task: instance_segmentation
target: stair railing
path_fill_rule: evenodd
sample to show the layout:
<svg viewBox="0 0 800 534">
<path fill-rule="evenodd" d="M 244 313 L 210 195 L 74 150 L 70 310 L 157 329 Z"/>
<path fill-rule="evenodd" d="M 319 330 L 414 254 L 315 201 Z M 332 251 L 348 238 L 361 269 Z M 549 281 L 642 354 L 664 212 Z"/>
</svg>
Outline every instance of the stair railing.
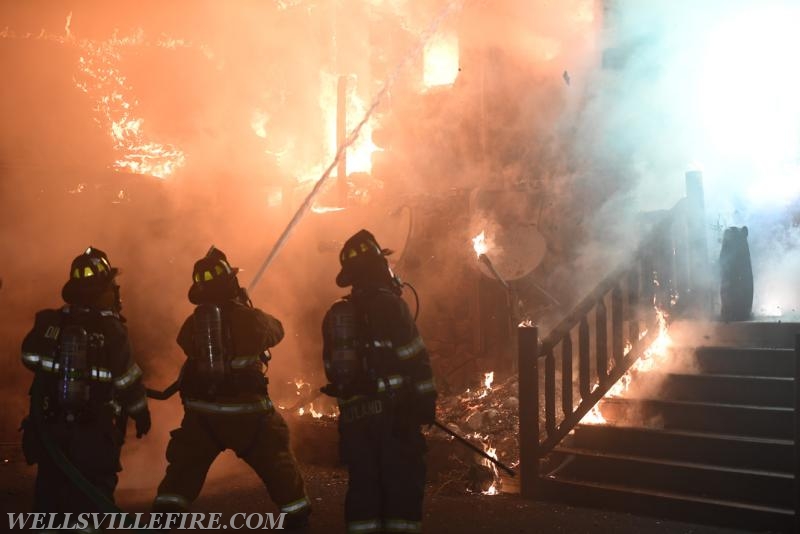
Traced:
<svg viewBox="0 0 800 534">
<path fill-rule="evenodd" d="M 519 363 L 519 401 L 521 494 L 527 497 L 536 496 L 536 482 L 540 475 L 540 461 L 560 443 L 608 392 L 659 335 L 658 310 L 674 317 L 685 312 L 693 299 L 686 298 L 697 292 L 692 280 L 693 242 L 693 204 L 688 197 L 682 199 L 651 228 L 628 263 L 609 274 L 540 342 L 538 328 L 520 325 L 518 329 Z"/>
</svg>

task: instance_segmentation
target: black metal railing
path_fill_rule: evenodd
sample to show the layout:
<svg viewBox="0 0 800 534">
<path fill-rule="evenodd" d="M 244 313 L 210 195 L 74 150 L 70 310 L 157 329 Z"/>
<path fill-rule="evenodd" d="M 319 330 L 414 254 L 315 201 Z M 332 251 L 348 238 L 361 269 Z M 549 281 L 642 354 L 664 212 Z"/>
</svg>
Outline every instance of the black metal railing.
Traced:
<svg viewBox="0 0 800 534">
<path fill-rule="evenodd" d="M 520 450 L 521 489 L 523 496 L 535 496 L 540 461 L 558 445 L 609 391 L 659 335 L 659 311 L 671 316 L 681 315 L 705 301 L 692 274 L 702 263 L 693 258 L 698 244 L 691 231 L 704 216 L 694 208 L 698 204 L 688 197 L 681 200 L 652 227 L 626 265 L 613 271 L 540 341 L 538 328 L 521 326 L 518 330 L 519 350 Z"/>
</svg>

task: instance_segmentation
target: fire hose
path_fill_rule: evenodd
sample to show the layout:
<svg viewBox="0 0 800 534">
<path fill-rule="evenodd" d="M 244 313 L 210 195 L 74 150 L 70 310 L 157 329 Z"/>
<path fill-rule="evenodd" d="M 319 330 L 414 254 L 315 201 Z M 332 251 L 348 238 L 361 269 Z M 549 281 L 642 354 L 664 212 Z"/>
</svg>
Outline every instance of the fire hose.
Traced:
<svg viewBox="0 0 800 534">
<path fill-rule="evenodd" d="M 479 448 L 457 433 L 447 427 L 437 420 L 433 422 L 435 426 L 449 435 L 465 446 L 489 461 L 507 473 L 511 476 L 516 476 L 516 472 L 512 469 L 501 462 L 496 458 L 490 455 L 485 451 Z"/>
<path fill-rule="evenodd" d="M 492 463 L 513 477 L 516 476 L 516 472 L 511 468 L 507 466 L 496 458 L 490 455 L 485 451 L 476 446 L 468 440 L 449 428 L 439 421 L 435 420 L 433 425 L 452 437 L 461 444 Z M 322 395 L 324 391 L 318 390 L 298 400 L 292 407 L 288 408 L 288 412 L 293 412 L 303 406 L 312 402 Z"/>
</svg>

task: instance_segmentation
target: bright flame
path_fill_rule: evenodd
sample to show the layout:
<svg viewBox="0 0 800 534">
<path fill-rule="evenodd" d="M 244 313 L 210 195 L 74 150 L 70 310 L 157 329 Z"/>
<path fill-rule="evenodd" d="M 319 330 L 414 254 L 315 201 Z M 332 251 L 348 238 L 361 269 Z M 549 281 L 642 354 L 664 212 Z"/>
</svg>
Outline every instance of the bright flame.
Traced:
<svg viewBox="0 0 800 534">
<path fill-rule="evenodd" d="M 295 378 L 293 381 L 296 387 L 296 394 L 299 395 L 301 394 L 301 390 L 303 386 L 307 386 L 311 384 L 306 382 L 301 378 Z"/>
<path fill-rule="evenodd" d="M 494 380 L 494 371 L 491 371 L 484 374 L 484 387 L 489 390 L 491 390 L 492 384 Z"/>
<path fill-rule="evenodd" d="M 646 373 L 651 371 L 659 364 L 663 363 L 668 356 L 673 342 L 668 331 L 667 314 L 656 307 L 658 335 L 648 348 L 644 350 L 643 354 L 619 380 L 609 389 L 604 398 L 611 398 L 620 397 L 627 393 L 633 380 L 638 373 Z M 598 403 L 581 419 L 581 424 L 607 424 Z M 628 354 L 632 348 L 632 344 L 627 341 L 624 350 L 624 355 Z M 647 331 L 639 334 L 639 339 L 643 338 Z"/>
<path fill-rule="evenodd" d="M 628 353 L 629 353 L 632 348 L 632 344 L 630 341 L 626 341 L 623 353 L 626 357 Z"/>
<path fill-rule="evenodd" d="M 309 406 L 309 412 L 312 416 L 313 418 L 318 419 L 322 417 L 323 417 L 323 413 L 316 411 L 312 402 Z"/>
<path fill-rule="evenodd" d="M 458 75 L 459 69 L 459 43 L 456 34 L 438 34 L 429 41 L 424 50 L 423 82 L 425 87 L 453 85 Z"/>
<path fill-rule="evenodd" d="M 488 244 L 487 246 L 485 231 L 481 231 L 476 237 L 472 238 L 473 248 L 477 256 L 484 254 L 488 251 Z"/>
<path fill-rule="evenodd" d="M 596 404 L 580 421 L 581 424 L 592 425 L 598 425 L 607 424 L 606 420 L 601 413 L 598 405 Z"/>
<path fill-rule="evenodd" d="M 155 142 L 143 133 L 144 119 L 135 113 L 140 103 L 132 94 L 133 90 L 119 66 L 122 60 L 122 53 L 125 48 L 151 46 L 170 49 L 194 46 L 190 43 L 182 40 L 161 38 L 154 43 L 146 41 L 142 30 L 138 30 L 129 35 L 121 37 L 116 33 L 106 40 L 77 39 L 71 30 L 73 15 L 71 11 L 65 18 L 64 35 L 48 34 L 44 30 L 35 36 L 27 35 L 18 37 L 7 29 L 0 34 L 1 38 L 33 38 L 76 47 L 80 52 L 77 66 L 78 74 L 75 78 L 74 85 L 94 101 L 95 120 L 102 127 L 107 130 L 112 141 L 114 150 L 122 155 L 112 165 L 114 169 L 166 178 L 185 165 L 186 158 L 183 151 L 172 145 Z M 213 57 L 206 47 L 201 47 L 207 58 Z"/>
<path fill-rule="evenodd" d="M 325 162 L 332 160 L 338 150 L 337 139 L 337 121 L 338 77 L 323 71 L 320 76 L 320 94 L 319 103 L 322 113 L 323 128 L 326 133 L 324 157 Z M 372 131 L 375 119 L 371 119 L 362 129 L 359 136 L 353 144 L 348 147 L 346 154 L 346 174 L 361 172 L 370 173 L 372 168 L 372 154 L 381 149 L 372 142 Z M 353 130 L 365 114 L 367 110 L 367 104 L 356 91 L 357 85 L 354 79 L 350 79 L 347 85 L 348 89 L 346 93 L 346 124 L 347 136 Z M 300 180 L 318 178 L 319 171 L 322 167 L 322 163 L 317 163 L 312 169 L 300 173 Z"/>
<path fill-rule="evenodd" d="M 81 75 L 76 81 L 76 86 L 95 100 L 95 110 L 99 117 L 98 122 L 108 128 L 115 150 L 122 153 L 122 157 L 115 161 L 113 167 L 137 174 L 146 174 L 162 178 L 168 177 L 185 164 L 185 155 L 180 149 L 172 145 L 159 143 L 148 139 L 143 133 L 144 118 L 134 115 L 139 103 L 132 93 L 132 88 L 118 66 L 122 59 L 122 50 L 126 47 L 147 45 L 140 29 L 132 35 L 123 37 L 113 36 L 109 39 L 99 42 L 88 40 L 75 41 L 83 53 L 79 58 L 78 67 Z M 163 47 L 174 48 L 173 44 L 168 43 Z"/>
<path fill-rule="evenodd" d="M 669 350 L 672 345 L 672 340 L 668 332 L 668 328 L 666 320 L 667 316 L 663 311 L 657 309 L 657 324 L 659 331 L 658 335 L 654 341 L 644 352 L 642 357 L 638 359 L 628 372 L 629 375 L 632 372 L 648 372 L 652 370 L 656 364 L 662 363 L 667 356 Z"/>
<path fill-rule="evenodd" d="M 495 495 L 499 494 L 499 490 L 497 486 L 499 475 L 497 467 L 495 464 L 486 459 L 482 459 L 482 464 L 486 466 L 491 468 L 494 476 L 494 479 L 492 484 L 487 490 L 482 492 L 482 494 L 487 495 Z M 496 448 L 492 447 L 487 444 L 484 447 L 485 452 L 491 457 L 497 460 Z"/>
<path fill-rule="evenodd" d="M 484 373 L 483 386 L 480 390 L 480 392 L 477 398 L 481 399 L 486 397 L 492 389 L 492 384 L 494 380 L 494 371 L 489 371 L 491 372 Z"/>
</svg>

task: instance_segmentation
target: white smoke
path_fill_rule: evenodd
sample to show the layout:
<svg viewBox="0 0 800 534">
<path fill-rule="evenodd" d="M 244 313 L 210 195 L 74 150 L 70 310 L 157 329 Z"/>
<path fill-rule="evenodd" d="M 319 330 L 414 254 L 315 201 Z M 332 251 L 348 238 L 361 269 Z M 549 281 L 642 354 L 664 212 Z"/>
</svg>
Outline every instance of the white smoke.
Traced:
<svg viewBox="0 0 800 534">
<path fill-rule="evenodd" d="M 793 1 L 693 0 L 610 0 L 605 3 L 603 67 L 595 74 L 594 87 L 581 124 L 581 145 L 599 172 L 612 172 L 632 177 L 620 183 L 617 197 L 609 203 L 616 218 L 628 211 L 670 208 L 684 193 L 684 171 L 698 169 L 703 171 L 712 261 L 718 254 L 723 227 L 748 225 L 755 277 L 756 312 L 775 314 L 776 310 L 790 311 L 800 300 L 800 291 L 790 290 L 791 276 L 800 266 L 800 240 L 792 219 L 800 194 L 800 74 L 794 66 L 800 43 L 800 4 Z"/>
</svg>

